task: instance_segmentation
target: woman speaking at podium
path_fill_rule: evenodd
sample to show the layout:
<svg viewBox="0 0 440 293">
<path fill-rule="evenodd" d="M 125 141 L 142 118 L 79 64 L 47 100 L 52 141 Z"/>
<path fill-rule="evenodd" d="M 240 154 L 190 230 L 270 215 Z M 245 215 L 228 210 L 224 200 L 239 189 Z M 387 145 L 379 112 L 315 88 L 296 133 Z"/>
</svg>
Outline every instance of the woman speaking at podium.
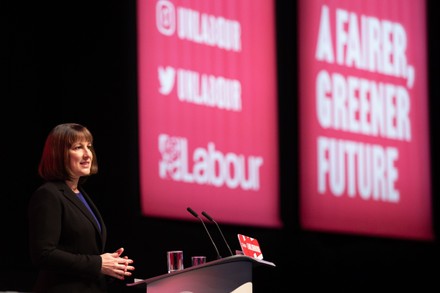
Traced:
<svg viewBox="0 0 440 293">
<path fill-rule="evenodd" d="M 112 253 L 104 253 L 107 233 L 105 224 L 97 208 L 82 186 L 83 182 L 90 176 L 98 172 L 98 166 L 91 132 L 84 126 L 74 123 L 66 123 L 55 126 L 49 134 L 46 140 L 38 169 L 39 174 L 45 182 L 33 193 L 29 203 L 29 245 L 32 262 L 38 267 L 39 272 L 35 286 L 34 292 L 58 292 L 62 293 L 75 292 L 108 292 L 108 282 L 111 278 L 122 279 L 131 275 L 133 270 L 133 260 L 122 256 L 124 249 L 120 248 Z"/>
</svg>

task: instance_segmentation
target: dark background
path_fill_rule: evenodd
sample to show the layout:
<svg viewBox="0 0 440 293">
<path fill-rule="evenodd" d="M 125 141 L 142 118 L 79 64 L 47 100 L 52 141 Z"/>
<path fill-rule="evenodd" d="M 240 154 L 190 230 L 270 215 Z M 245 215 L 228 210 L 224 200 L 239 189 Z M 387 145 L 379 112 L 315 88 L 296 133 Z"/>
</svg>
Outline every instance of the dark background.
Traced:
<svg viewBox="0 0 440 293">
<path fill-rule="evenodd" d="M 29 197 L 41 182 L 37 174 L 37 167 L 46 135 L 57 123 L 76 122 L 86 125 L 94 134 L 100 172 L 89 180 L 85 187 L 99 207 L 109 229 L 108 252 L 124 246 L 126 254 L 136 261 L 135 278 L 149 278 L 166 272 L 165 250 L 184 249 L 186 267 L 192 254 L 205 254 L 211 261 L 217 256 L 200 222 L 194 221 L 188 213 L 189 222 L 144 217 L 140 215 L 137 142 L 136 2 L 122 1 L 62 1 L 40 2 L 2 1 L 1 9 L 5 15 L 1 17 L 1 26 L 7 30 L 2 35 L 1 67 L 6 73 L 5 83 L 2 87 L 2 152 L 0 248 L 1 255 L 0 290 L 30 291 L 36 272 L 29 259 L 27 247 L 27 219 L 26 210 Z M 239 249 L 236 233 L 240 233 L 258 238 L 265 259 L 275 263 L 277 268 L 259 267 L 254 270 L 254 292 L 303 292 L 300 288 L 349 289 L 362 288 L 404 288 L 410 285 L 439 289 L 438 239 L 431 242 L 306 231 L 299 228 L 298 201 L 298 188 L 297 125 L 297 31 L 296 1 L 277 0 L 276 4 L 279 89 L 280 179 L 280 210 L 284 227 L 279 229 L 226 225 L 219 223 L 232 249 Z M 439 144 L 436 140 L 439 124 L 437 101 L 439 96 L 438 55 L 440 51 L 438 41 L 439 15 L 435 0 L 427 3 L 429 90 L 433 210 L 433 221 L 437 239 L 439 219 Z M 223 256 L 229 255 L 215 226 L 206 223 Z M 115 281 L 114 292 L 137 292 L 142 290 L 125 287 L 123 282 Z"/>
</svg>

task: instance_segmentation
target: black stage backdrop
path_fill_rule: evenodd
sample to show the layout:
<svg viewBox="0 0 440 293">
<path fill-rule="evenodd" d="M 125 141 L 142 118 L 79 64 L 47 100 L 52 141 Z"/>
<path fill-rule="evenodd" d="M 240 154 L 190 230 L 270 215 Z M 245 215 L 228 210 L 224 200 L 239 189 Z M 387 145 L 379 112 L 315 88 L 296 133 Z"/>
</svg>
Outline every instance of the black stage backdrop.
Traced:
<svg viewBox="0 0 440 293">
<path fill-rule="evenodd" d="M 127 254 L 136 261 L 135 278 L 149 278 L 166 272 L 165 250 L 183 249 L 187 266 L 190 255 L 203 254 L 214 260 L 216 253 L 199 221 L 175 221 L 164 219 L 145 218 L 140 215 L 137 146 L 136 3 L 131 1 L 62 1 L 38 2 L 6 1 L 3 5 L 2 27 L 7 30 L 2 36 L 2 70 L 6 71 L 2 93 L 2 158 L 1 247 L 0 290 L 30 291 L 36 273 L 28 257 L 26 209 L 29 196 L 41 182 L 37 174 L 37 166 L 46 135 L 55 124 L 66 122 L 79 122 L 89 127 L 95 136 L 100 172 L 86 183 L 86 188 L 101 210 L 109 229 L 108 252 L 123 246 Z M 438 288 L 438 241 L 424 242 L 304 231 L 300 229 L 298 218 L 298 182 L 291 176 L 298 173 L 290 166 L 297 166 L 297 122 L 292 114 L 297 110 L 295 77 L 297 68 L 296 51 L 296 1 L 277 1 L 277 25 L 279 92 L 279 106 L 281 213 L 284 224 L 282 230 L 219 224 L 232 249 L 238 249 L 237 232 L 259 239 L 265 259 L 274 262 L 278 267 L 255 269 L 254 274 L 254 292 L 289 292 L 315 288 L 338 289 L 396 287 L 413 284 Z M 439 124 L 437 100 L 439 96 L 439 13 L 434 1 L 428 1 L 430 119 L 431 131 L 434 225 L 438 236 L 439 190 L 439 143 L 435 140 Z M 214 227 L 209 226 L 222 254 L 227 256 L 227 251 Z M 116 292 L 132 292 L 139 291 L 116 282 Z"/>
</svg>

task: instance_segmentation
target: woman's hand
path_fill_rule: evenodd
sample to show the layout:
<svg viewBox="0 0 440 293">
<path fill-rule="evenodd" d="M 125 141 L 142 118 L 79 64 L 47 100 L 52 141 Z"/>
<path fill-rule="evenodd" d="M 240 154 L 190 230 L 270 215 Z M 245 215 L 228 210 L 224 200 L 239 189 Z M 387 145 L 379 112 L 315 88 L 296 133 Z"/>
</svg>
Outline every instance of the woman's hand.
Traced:
<svg viewBox="0 0 440 293">
<path fill-rule="evenodd" d="M 131 276 L 132 272 L 135 268 L 132 266 L 133 260 L 128 258 L 127 256 L 121 257 L 121 256 L 124 251 L 123 247 L 118 249 L 118 250 L 112 253 L 105 253 L 101 255 L 102 263 L 101 272 L 106 275 L 122 280 L 124 280 L 126 276 Z"/>
</svg>

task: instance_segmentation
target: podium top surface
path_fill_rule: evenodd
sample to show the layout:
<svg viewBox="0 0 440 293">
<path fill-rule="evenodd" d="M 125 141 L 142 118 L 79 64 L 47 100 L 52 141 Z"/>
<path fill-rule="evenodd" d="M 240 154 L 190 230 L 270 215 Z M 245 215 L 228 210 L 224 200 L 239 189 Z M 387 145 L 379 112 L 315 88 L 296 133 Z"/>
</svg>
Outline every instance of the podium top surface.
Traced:
<svg viewBox="0 0 440 293">
<path fill-rule="evenodd" d="M 251 257 L 243 255 L 235 255 L 233 256 L 225 257 L 220 259 L 208 262 L 204 264 L 199 265 L 186 268 L 182 270 L 169 273 L 167 273 L 150 278 L 135 282 L 126 284 L 128 286 L 134 286 L 151 283 L 159 280 L 173 276 L 191 271 L 196 270 L 202 269 L 210 266 L 214 266 L 234 262 L 251 262 L 253 267 L 260 266 L 277 267 L 274 263 L 263 260 L 261 260 Z"/>
</svg>

